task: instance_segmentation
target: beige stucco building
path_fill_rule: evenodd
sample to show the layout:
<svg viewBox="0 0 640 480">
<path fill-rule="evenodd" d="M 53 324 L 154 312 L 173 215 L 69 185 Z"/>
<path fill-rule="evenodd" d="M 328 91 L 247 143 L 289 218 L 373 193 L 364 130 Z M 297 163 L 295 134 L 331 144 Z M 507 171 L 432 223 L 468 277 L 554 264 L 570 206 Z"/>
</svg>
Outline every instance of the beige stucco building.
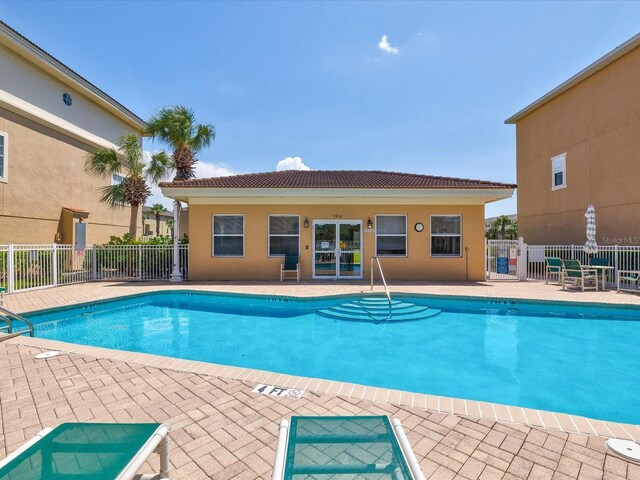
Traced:
<svg viewBox="0 0 640 480">
<path fill-rule="evenodd" d="M 518 204 L 518 225 L 520 234 L 528 244 L 584 244 L 586 224 L 585 211 L 590 204 L 595 205 L 597 224 L 597 240 L 599 244 L 631 245 L 640 243 L 640 47 L 640 33 L 550 92 L 508 119 L 505 123 L 516 124 Z"/>
<path fill-rule="evenodd" d="M 75 243 L 78 232 L 77 223 L 86 223 L 86 242 L 91 243 L 107 241 L 111 235 L 121 235 L 128 231 L 130 216 L 130 207 L 113 209 L 99 202 L 99 188 L 120 180 L 119 178 L 103 179 L 89 176 L 83 171 L 87 154 L 97 148 L 116 147 L 120 136 L 130 130 L 140 136 L 145 125 L 141 119 L 98 88 L 5 24 L 0 21 L 0 244 L 15 243 Z"/>
<path fill-rule="evenodd" d="M 144 206 L 142 209 L 142 227 L 143 229 L 142 236 L 146 239 L 159 236 L 170 237 L 172 236 L 173 212 L 165 211 L 159 214 L 159 221 L 156 223 L 156 214 L 151 211 L 150 207 Z"/>
<path fill-rule="evenodd" d="M 459 281 L 484 279 L 484 207 L 486 203 L 511 197 L 516 185 L 482 181 L 377 171 L 283 171 L 164 183 L 160 185 L 165 196 L 189 203 L 188 233 L 190 241 L 189 280 L 278 280 L 285 253 L 299 257 L 302 279 L 361 279 L 370 277 L 370 258 L 379 257 L 387 278 L 394 280 L 430 280 Z"/>
</svg>

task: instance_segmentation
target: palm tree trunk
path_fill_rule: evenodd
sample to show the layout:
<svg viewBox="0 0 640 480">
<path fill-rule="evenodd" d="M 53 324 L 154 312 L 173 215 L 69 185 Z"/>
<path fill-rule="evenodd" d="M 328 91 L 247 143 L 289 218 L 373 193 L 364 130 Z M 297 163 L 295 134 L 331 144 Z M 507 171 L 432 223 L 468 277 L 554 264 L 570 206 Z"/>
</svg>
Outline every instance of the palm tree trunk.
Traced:
<svg viewBox="0 0 640 480">
<path fill-rule="evenodd" d="M 156 237 L 159 237 L 160 235 L 160 214 L 158 213 L 155 214 L 156 226 Z"/>
<path fill-rule="evenodd" d="M 137 236 L 137 222 L 139 209 L 139 205 L 137 204 L 131 204 L 131 213 L 129 229 L 129 234 L 132 238 L 136 238 Z"/>
</svg>

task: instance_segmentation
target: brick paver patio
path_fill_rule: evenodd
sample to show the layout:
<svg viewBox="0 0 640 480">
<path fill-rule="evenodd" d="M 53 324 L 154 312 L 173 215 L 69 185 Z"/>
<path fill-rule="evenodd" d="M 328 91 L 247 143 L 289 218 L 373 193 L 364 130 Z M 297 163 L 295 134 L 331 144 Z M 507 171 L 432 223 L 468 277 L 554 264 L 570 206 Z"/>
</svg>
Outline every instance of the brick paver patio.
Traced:
<svg viewBox="0 0 640 480">
<path fill-rule="evenodd" d="M 82 355 L 63 355 L 45 360 L 36 360 L 32 357 L 42 350 L 9 342 L 0 343 L 0 454 L 4 456 L 46 426 L 53 427 L 64 421 L 166 422 L 171 425 L 172 447 L 170 457 L 174 479 L 270 479 L 279 420 L 293 414 L 308 415 L 387 414 L 401 419 L 426 477 L 434 480 L 547 479 L 614 479 L 640 480 L 640 467 L 607 453 L 604 446 L 605 438 L 434 412 L 308 392 L 300 401 L 250 393 L 254 384 L 216 377 L 156 368 Z"/>
</svg>

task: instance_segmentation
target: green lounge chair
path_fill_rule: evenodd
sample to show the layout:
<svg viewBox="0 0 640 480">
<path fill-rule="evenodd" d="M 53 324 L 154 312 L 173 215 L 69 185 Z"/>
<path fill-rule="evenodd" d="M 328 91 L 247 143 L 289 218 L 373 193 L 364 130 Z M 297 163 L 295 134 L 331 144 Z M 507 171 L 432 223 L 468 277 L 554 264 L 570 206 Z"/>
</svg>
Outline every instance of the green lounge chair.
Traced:
<svg viewBox="0 0 640 480">
<path fill-rule="evenodd" d="M 562 284 L 564 290 L 567 284 L 568 283 L 582 288 L 582 292 L 588 289 L 598 290 L 598 275 L 596 270 L 590 269 L 586 266 L 581 265 L 579 261 L 575 260 L 563 260 L 564 267 Z M 587 283 L 593 283 L 593 286 L 587 286 Z"/>
<path fill-rule="evenodd" d="M 168 444 L 169 426 L 161 424 L 64 423 L 54 429 L 46 428 L 0 463 L 0 478 L 4 480 L 52 480 L 75 479 L 100 480 L 153 480 L 169 479 Z M 139 475 L 138 471 L 155 450 L 160 454 L 160 473 Z"/>
<path fill-rule="evenodd" d="M 281 283 L 283 283 L 287 273 L 296 273 L 296 279 L 299 283 L 300 277 L 300 270 L 299 257 L 296 255 L 292 255 L 286 254 L 283 263 L 281 266 Z"/>
<path fill-rule="evenodd" d="M 592 266 L 609 266 L 610 264 L 609 258 L 603 257 L 595 257 L 590 260 L 589 264 Z"/>
<path fill-rule="evenodd" d="M 280 423 L 272 480 L 290 480 L 339 478 L 343 480 L 357 479 L 362 480 L 421 480 L 425 479 L 399 420 L 394 419 L 392 424 L 387 416 L 350 416 L 334 417 L 328 416 L 300 417 L 292 416 L 290 425 L 286 419 Z"/>
<path fill-rule="evenodd" d="M 548 284 L 550 275 L 558 275 L 558 283 L 559 285 L 563 283 L 563 279 L 562 278 L 564 273 L 562 260 L 557 257 L 545 257 L 545 283 Z"/>
</svg>

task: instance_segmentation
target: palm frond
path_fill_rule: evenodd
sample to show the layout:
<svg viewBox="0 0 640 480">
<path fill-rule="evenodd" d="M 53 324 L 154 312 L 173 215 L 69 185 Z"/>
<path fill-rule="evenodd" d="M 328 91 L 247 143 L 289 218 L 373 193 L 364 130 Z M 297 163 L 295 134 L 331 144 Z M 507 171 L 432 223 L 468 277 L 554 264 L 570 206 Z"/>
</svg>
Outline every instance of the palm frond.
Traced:
<svg viewBox="0 0 640 480">
<path fill-rule="evenodd" d="M 98 190 L 101 192 L 100 202 L 105 203 L 113 208 L 122 208 L 127 204 L 123 190 L 120 184 L 116 185 L 111 185 L 99 188 Z"/>
<path fill-rule="evenodd" d="M 216 132 L 214 126 L 210 124 L 199 124 L 195 126 L 195 133 L 192 137 L 189 143 L 190 146 L 195 153 L 204 147 L 208 147 L 215 137 Z"/>
<path fill-rule="evenodd" d="M 85 171 L 91 175 L 104 177 L 114 174 L 119 174 L 124 168 L 122 158 L 115 149 L 111 148 L 109 149 L 100 149 L 93 152 L 86 158 L 85 165 Z"/>
<path fill-rule="evenodd" d="M 160 214 L 164 212 L 167 212 L 167 209 L 161 204 L 157 203 L 152 205 L 149 208 L 149 212 L 155 214 Z"/>
<path fill-rule="evenodd" d="M 158 152 L 160 153 L 153 154 L 146 168 L 145 175 L 151 182 L 155 184 L 168 177 L 173 170 L 173 162 L 170 156 L 163 152 Z"/>
</svg>

